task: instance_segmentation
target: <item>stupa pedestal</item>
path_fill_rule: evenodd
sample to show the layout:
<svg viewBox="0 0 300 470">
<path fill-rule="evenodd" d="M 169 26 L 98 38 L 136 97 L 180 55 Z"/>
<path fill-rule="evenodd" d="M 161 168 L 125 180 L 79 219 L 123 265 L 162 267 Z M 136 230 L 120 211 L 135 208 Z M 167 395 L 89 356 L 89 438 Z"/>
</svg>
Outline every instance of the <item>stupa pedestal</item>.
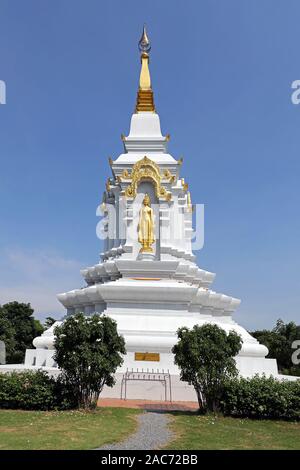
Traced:
<svg viewBox="0 0 300 470">
<path fill-rule="evenodd" d="M 140 261 L 154 261 L 155 259 L 155 255 L 152 253 L 146 253 L 144 252 L 139 254 L 137 259 Z"/>
</svg>

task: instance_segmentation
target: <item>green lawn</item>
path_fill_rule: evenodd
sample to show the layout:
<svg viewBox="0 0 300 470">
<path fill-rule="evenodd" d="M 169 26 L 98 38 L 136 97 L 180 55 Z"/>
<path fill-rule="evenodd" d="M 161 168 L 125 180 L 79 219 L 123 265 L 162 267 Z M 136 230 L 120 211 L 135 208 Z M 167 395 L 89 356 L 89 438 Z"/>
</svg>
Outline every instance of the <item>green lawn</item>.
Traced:
<svg viewBox="0 0 300 470">
<path fill-rule="evenodd" d="M 121 440 L 129 434 L 134 432 L 136 428 L 136 416 L 140 410 L 115 408 L 104 408 L 93 412 L 75 411 L 52 412 L 32 411 L 0 410 L 0 450 L 7 449 L 32 449 L 36 450 L 43 449 L 92 449 L 107 443 L 116 442 Z"/>
<path fill-rule="evenodd" d="M 196 415 L 198 414 L 174 412 L 171 427 L 176 434 L 177 438 L 167 445 L 167 449 L 183 450 L 226 449 L 284 449 L 291 450 L 300 449 L 300 423 L 281 421 L 259 420 L 255 420 L 224 417 L 204 416 Z"/>
<path fill-rule="evenodd" d="M 0 410 L 0 450 L 9 449 L 92 449 L 108 443 L 121 441 L 136 430 L 136 417 L 141 411 L 136 409 L 114 408 L 103 408 L 93 412 L 76 411 L 54 412 L 37 412 L 6 410 Z M 207 416 L 200 416 L 195 413 L 172 412 L 171 426 L 177 437 L 165 447 L 170 450 L 223 449 L 300 449 L 300 423 L 278 421 L 241 419 Z"/>
</svg>

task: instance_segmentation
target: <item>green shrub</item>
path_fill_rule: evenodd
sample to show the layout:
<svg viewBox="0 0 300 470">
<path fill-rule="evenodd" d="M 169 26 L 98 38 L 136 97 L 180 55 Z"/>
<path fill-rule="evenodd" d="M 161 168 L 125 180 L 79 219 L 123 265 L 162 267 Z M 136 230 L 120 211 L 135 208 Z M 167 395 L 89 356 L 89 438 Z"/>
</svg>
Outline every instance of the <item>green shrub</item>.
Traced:
<svg viewBox="0 0 300 470">
<path fill-rule="evenodd" d="M 70 385 L 65 379 L 63 375 L 60 375 L 55 382 L 54 395 L 55 393 L 55 408 L 62 410 L 78 408 L 78 401 L 73 389 Z"/>
<path fill-rule="evenodd" d="M 224 414 L 233 416 L 254 418 L 275 419 L 300 420 L 300 380 L 296 381 L 279 381 L 273 378 L 254 376 L 256 377 L 250 379 L 238 378 L 228 381 L 224 387 L 221 403 L 221 408 Z"/>
<path fill-rule="evenodd" d="M 72 390 L 73 396 L 77 403 L 77 407 L 91 408 L 95 407 L 100 393 L 105 385 L 111 387 L 114 385 L 115 381 L 114 375 L 117 369 L 123 362 L 123 357 L 126 353 L 124 338 L 118 334 L 116 322 L 109 317 L 104 315 L 94 314 L 87 317 L 82 313 L 78 313 L 70 316 L 63 322 L 61 326 L 55 328 L 54 332 L 55 336 L 55 353 L 54 358 L 61 372 L 62 385 L 66 384 L 68 389 Z"/>
<path fill-rule="evenodd" d="M 180 368 L 180 379 L 187 382 L 194 387 L 197 395 L 200 410 L 203 413 L 207 411 L 218 411 L 220 407 L 220 399 L 222 395 L 223 385 L 229 379 L 237 376 L 238 372 L 234 358 L 238 353 L 242 346 L 242 341 L 240 336 L 236 332 L 231 331 L 227 334 L 224 329 L 220 328 L 215 324 L 205 324 L 201 326 L 196 325 L 190 330 L 185 327 L 178 329 L 177 334 L 179 341 L 172 349 L 175 364 Z"/>
<path fill-rule="evenodd" d="M 60 379 L 56 379 L 49 377 L 47 373 L 39 370 L 37 371 L 13 372 L 12 373 L 0 374 L 0 408 L 12 409 L 35 410 L 66 409 L 70 408 L 74 406 L 74 400 L 71 392 Z"/>
</svg>

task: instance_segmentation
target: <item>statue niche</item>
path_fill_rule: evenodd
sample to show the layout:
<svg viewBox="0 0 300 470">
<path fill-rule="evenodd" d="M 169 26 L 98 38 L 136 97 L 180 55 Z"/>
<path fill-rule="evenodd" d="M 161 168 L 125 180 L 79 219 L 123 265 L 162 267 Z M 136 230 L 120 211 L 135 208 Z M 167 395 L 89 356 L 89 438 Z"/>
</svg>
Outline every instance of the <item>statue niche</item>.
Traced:
<svg viewBox="0 0 300 470">
<path fill-rule="evenodd" d="M 153 210 L 151 207 L 151 201 L 149 195 L 146 193 L 143 200 L 143 204 L 140 210 L 139 215 L 138 236 L 138 240 L 142 247 L 140 250 L 140 253 L 153 253 L 153 248 L 150 246 L 155 242 L 154 229 L 154 215 Z"/>
</svg>

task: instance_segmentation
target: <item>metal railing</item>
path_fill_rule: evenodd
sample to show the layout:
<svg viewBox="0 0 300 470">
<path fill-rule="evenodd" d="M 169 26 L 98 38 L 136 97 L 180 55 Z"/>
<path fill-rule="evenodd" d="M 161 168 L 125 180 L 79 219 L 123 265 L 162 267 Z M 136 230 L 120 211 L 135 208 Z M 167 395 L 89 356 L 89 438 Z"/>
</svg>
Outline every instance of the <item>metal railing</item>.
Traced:
<svg viewBox="0 0 300 470">
<path fill-rule="evenodd" d="M 139 370 L 139 369 L 134 370 L 134 369 L 129 370 L 127 369 L 123 376 L 121 383 L 121 399 L 127 400 L 127 381 L 140 381 L 159 382 L 163 384 L 165 391 L 165 401 L 168 401 L 168 394 L 169 396 L 169 401 L 172 402 L 172 393 L 171 376 L 168 369 L 165 373 L 164 369 L 160 370 L 158 369 L 154 370 L 144 369 Z M 169 388 L 169 394 L 167 393 Z M 124 391 L 124 397 L 122 396 Z"/>
</svg>

